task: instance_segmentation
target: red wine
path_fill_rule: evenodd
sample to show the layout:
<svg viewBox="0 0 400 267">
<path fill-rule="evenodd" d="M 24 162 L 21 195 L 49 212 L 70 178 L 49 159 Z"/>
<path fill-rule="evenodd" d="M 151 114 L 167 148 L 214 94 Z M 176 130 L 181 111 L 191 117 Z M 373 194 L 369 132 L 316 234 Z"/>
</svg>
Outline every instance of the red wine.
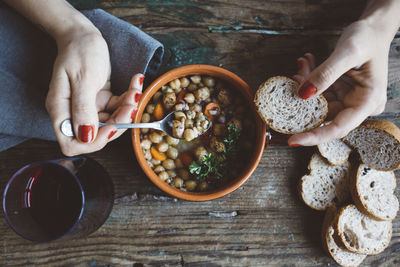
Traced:
<svg viewBox="0 0 400 267">
<path fill-rule="evenodd" d="M 32 174 L 28 182 L 25 193 L 25 207 L 27 207 L 33 220 L 44 234 L 50 239 L 56 238 L 69 231 L 78 219 L 81 213 L 83 203 L 81 189 L 75 177 L 66 169 L 56 164 L 50 163 L 46 163 L 38 166 L 30 170 Z"/>
</svg>

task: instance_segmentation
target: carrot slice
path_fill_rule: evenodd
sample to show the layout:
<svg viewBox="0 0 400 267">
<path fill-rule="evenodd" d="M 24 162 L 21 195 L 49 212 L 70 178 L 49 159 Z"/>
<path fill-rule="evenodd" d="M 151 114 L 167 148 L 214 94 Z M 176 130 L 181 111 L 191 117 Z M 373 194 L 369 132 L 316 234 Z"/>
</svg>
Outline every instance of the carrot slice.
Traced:
<svg viewBox="0 0 400 267">
<path fill-rule="evenodd" d="M 205 106 L 204 113 L 212 122 L 215 116 L 219 114 L 220 114 L 221 110 L 220 106 L 216 103 L 212 102 Z"/>
<path fill-rule="evenodd" d="M 155 147 L 151 147 L 150 151 L 152 156 L 157 160 L 163 161 L 167 158 L 166 157 L 165 153 L 159 152 Z"/>
<path fill-rule="evenodd" d="M 160 120 L 164 118 L 164 110 L 161 103 L 158 103 L 155 108 L 153 113 L 154 117 L 158 120 Z"/>
<path fill-rule="evenodd" d="M 180 151 L 179 158 L 182 162 L 184 165 L 188 167 L 192 162 L 193 160 L 192 156 L 189 153 L 185 152 L 181 152 Z"/>
<path fill-rule="evenodd" d="M 185 96 L 187 91 L 184 89 L 182 89 L 179 93 L 176 100 L 176 103 L 180 102 L 184 97 Z"/>
</svg>

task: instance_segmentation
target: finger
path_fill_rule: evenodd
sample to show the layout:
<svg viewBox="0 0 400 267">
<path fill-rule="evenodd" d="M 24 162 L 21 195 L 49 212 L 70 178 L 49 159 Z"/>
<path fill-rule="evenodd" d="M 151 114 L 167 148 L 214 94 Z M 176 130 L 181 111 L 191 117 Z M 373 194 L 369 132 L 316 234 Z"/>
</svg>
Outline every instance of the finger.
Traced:
<svg viewBox="0 0 400 267">
<path fill-rule="evenodd" d="M 330 91 L 325 91 L 323 94 L 323 95 L 328 102 L 332 101 L 336 101 L 337 99 L 336 95 L 332 92 Z"/>
<path fill-rule="evenodd" d="M 369 114 L 367 107 L 352 107 L 343 110 L 339 112 L 332 122 L 328 125 L 317 128 L 305 133 L 302 133 L 291 136 L 288 141 L 289 145 L 294 146 L 294 145 L 311 146 L 327 142 L 344 137 L 353 129 L 360 125 L 365 119 Z"/>
<path fill-rule="evenodd" d="M 309 65 L 307 59 L 301 57 L 297 59 L 298 70 L 298 74 L 304 77 L 308 76 L 311 70 Z"/>
<path fill-rule="evenodd" d="M 98 113 L 99 121 L 100 122 L 104 122 L 108 120 L 111 116 L 109 113 L 105 112 L 100 112 Z"/>
<path fill-rule="evenodd" d="M 315 59 L 314 55 L 310 53 L 306 53 L 304 56 L 307 60 L 309 64 L 311 70 L 315 69 L 316 65 L 315 64 Z"/>
<path fill-rule="evenodd" d="M 300 84 L 304 79 L 304 77 L 298 74 L 297 74 L 292 77 L 293 79 L 294 80 L 298 82 Z"/>
<path fill-rule="evenodd" d="M 354 62 L 353 58 L 345 52 L 339 51 L 338 52 L 334 51 L 329 58 L 320 65 L 310 73 L 299 87 L 298 91 L 299 97 L 303 99 L 307 99 L 315 95 L 320 94 L 330 87 L 338 78 L 354 66 L 358 62 Z"/>
<path fill-rule="evenodd" d="M 117 109 L 107 121 L 107 123 L 130 123 L 131 121 L 131 115 L 134 109 L 136 109 L 137 108 L 132 105 L 124 105 L 117 108 Z M 112 141 L 116 139 L 126 131 L 126 129 L 122 129 L 111 133 L 108 137 L 109 141 Z M 101 128 L 100 131 L 102 130 Z"/>
<path fill-rule="evenodd" d="M 328 111 L 327 120 L 332 120 L 336 117 L 338 113 L 344 109 L 343 103 L 339 101 L 330 101 L 332 102 L 328 102 Z"/>
</svg>

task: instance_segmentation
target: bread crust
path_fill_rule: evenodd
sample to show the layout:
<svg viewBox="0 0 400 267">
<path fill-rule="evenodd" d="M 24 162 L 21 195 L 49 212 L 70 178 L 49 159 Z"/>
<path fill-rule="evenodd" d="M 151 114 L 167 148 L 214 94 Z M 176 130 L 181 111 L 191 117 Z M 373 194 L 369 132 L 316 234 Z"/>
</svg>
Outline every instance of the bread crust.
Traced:
<svg viewBox="0 0 400 267">
<path fill-rule="evenodd" d="M 349 245 L 346 241 L 346 239 L 344 233 L 340 231 L 339 226 L 341 223 L 341 219 L 342 215 L 345 211 L 353 206 L 353 207 L 357 208 L 354 204 L 350 204 L 340 209 L 337 215 L 337 221 L 334 225 L 336 231 L 341 241 L 340 243 L 344 245 L 348 251 L 366 255 L 375 255 L 380 253 L 385 250 L 388 246 L 390 242 L 392 234 L 392 221 L 388 221 L 390 224 L 390 231 L 387 239 L 382 247 L 380 251 L 374 251 L 369 253 L 357 250 Z"/>
<path fill-rule="evenodd" d="M 288 131 L 280 129 L 278 129 L 274 127 L 269 123 L 266 121 L 268 120 L 260 110 L 260 108 L 258 104 L 257 104 L 259 96 L 260 93 L 261 95 L 261 89 L 265 87 L 270 83 L 275 80 L 283 80 L 289 82 L 293 82 L 297 84 L 298 85 L 299 84 L 295 81 L 285 76 L 275 76 L 271 77 L 266 81 L 260 85 L 256 93 L 254 100 L 254 102 L 257 108 L 257 111 L 259 115 L 267 125 L 270 128 L 277 132 L 285 134 L 295 134 L 300 133 L 305 131 L 298 131 L 300 132 L 294 131 Z M 324 104 L 325 108 L 325 113 L 322 119 L 318 122 L 316 124 L 313 128 L 309 129 L 308 130 L 308 131 L 314 129 L 318 127 L 323 123 L 326 118 L 328 114 L 328 103 L 324 96 L 321 94 L 317 96 L 315 96 L 321 99 Z"/>
<path fill-rule="evenodd" d="M 397 146 L 400 146 L 400 129 L 393 123 L 389 121 L 385 120 L 366 120 L 357 128 L 363 128 L 374 129 L 382 131 L 388 134 L 394 138 L 397 142 Z M 384 169 L 374 168 L 377 170 L 389 171 L 393 171 L 400 168 L 400 159 L 398 163 L 398 164 L 394 166 L 391 168 Z M 354 147 L 344 136 L 343 140 L 344 142 L 353 148 L 360 154 L 357 147 Z M 363 163 L 368 165 L 368 162 L 363 162 Z"/>
<path fill-rule="evenodd" d="M 362 165 L 361 163 L 357 168 L 352 169 L 351 172 L 350 183 L 349 183 L 351 195 L 355 205 L 360 211 L 372 219 L 379 221 L 387 221 L 392 219 L 390 219 L 378 217 L 370 210 L 368 208 L 358 190 L 358 186 L 360 182 L 361 173 L 362 167 L 361 169 Z M 393 172 L 392 173 L 394 181 L 396 179 Z"/>
</svg>

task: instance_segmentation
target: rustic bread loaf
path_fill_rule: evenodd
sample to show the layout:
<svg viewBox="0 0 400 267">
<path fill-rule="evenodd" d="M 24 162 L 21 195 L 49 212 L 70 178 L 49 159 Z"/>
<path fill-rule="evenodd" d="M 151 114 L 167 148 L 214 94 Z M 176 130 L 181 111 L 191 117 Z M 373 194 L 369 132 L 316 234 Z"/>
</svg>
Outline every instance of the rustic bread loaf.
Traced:
<svg viewBox="0 0 400 267">
<path fill-rule="evenodd" d="M 299 84 L 295 81 L 289 78 L 282 76 L 278 76 L 270 78 L 259 87 L 254 100 L 255 104 L 260 115 L 270 128 L 278 132 L 286 134 L 294 134 L 310 130 L 317 127 L 323 122 L 327 115 L 328 109 L 328 105 L 326 99 L 321 95 L 305 100 L 298 97 L 297 90 Z"/>
<path fill-rule="evenodd" d="M 337 139 L 339 140 L 334 140 L 330 142 L 321 144 L 318 145 L 318 149 L 320 153 L 323 157 L 327 159 L 330 164 L 336 166 L 336 165 L 340 165 L 347 161 L 350 154 L 352 150 L 348 145 L 341 140 Z"/>
<path fill-rule="evenodd" d="M 364 164 L 360 164 L 360 165 L 352 178 L 351 187 L 350 191 L 351 191 L 354 202 L 359 210 L 374 219 L 379 220 L 393 220 L 396 216 L 399 209 L 399 202 L 397 198 L 394 194 L 394 191 L 396 187 L 396 177 L 392 171 L 380 171 L 370 168 Z"/>
<path fill-rule="evenodd" d="M 305 204 L 316 210 L 324 210 L 334 204 L 342 204 L 349 196 L 348 177 L 348 173 L 350 169 L 350 163 L 346 162 L 339 166 L 333 166 L 329 164 L 316 152 L 311 159 L 308 168 L 310 170 L 310 174 L 302 177 L 300 181 L 299 188 L 300 194 Z"/>
<path fill-rule="evenodd" d="M 355 205 L 351 204 L 342 208 L 338 214 L 335 230 L 343 243 L 348 250 L 357 253 L 369 255 L 377 254 L 383 251 L 389 244 L 392 233 L 392 221 L 377 221 L 365 215 L 359 211 Z"/>
<path fill-rule="evenodd" d="M 388 121 L 382 120 L 368 120 L 352 131 L 345 137 L 343 139 L 346 143 L 355 148 L 358 152 L 363 163 L 377 170 L 393 170 L 400 167 L 400 129 L 394 124 Z"/>
<path fill-rule="evenodd" d="M 322 233 L 322 243 L 325 250 L 337 263 L 343 266 L 353 267 L 360 265 L 362 261 L 366 258 L 367 255 L 352 252 L 342 248 L 337 244 L 334 237 L 338 233 L 335 233 L 334 222 L 335 217 L 337 212 L 336 206 L 332 206 L 327 209 L 324 220 L 323 224 Z"/>
</svg>

